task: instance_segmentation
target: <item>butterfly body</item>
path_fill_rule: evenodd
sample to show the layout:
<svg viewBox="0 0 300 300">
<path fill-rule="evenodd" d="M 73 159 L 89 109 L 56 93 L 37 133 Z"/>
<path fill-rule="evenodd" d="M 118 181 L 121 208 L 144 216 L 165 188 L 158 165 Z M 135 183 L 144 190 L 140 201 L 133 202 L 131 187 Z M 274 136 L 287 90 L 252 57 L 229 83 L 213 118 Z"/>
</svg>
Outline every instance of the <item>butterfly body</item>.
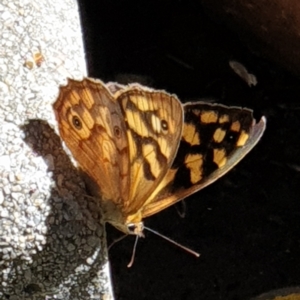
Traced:
<svg viewBox="0 0 300 300">
<path fill-rule="evenodd" d="M 264 116 L 257 125 L 253 119 L 251 110 L 201 102 L 181 104 L 177 97 L 162 91 L 155 90 L 136 84 L 125 86 L 112 83 L 106 85 L 100 80 L 86 78 L 81 81 L 69 80 L 67 85 L 60 88 L 60 93 L 54 107 L 61 137 L 78 163 L 93 193 L 100 197 L 105 220 L 127 234 L 143 235 L 143 218 L 154 214 L 210 184 L 228 171 L 246 155 L 257 144 L 265 129 L 266 122 Z"/>
</svg>

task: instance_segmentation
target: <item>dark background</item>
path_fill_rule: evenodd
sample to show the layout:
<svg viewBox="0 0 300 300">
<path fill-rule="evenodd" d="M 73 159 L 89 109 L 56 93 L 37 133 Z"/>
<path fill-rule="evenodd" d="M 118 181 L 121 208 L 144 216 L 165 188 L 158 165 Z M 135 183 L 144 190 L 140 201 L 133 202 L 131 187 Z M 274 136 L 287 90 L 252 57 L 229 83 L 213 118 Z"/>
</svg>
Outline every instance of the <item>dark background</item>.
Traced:
<svg viewBox="0 0 300 300">
<path fill-rule="evenodd" d="M 180 218 L 175 208 L 171 207 L 145 220 L 146 225 L 202 253 L 198 259 L 152 234 L 146 232 L 146 238 L 139 241 L 134 265 L 130 270 L 126 266 L 131 256 L 134 238 L 129 237 L 115 245 L 110 251 L 111 270 L 116 299 L 172 299 L 177 300 L 212 299 L 249 299 L 268 290 L 298 285 L 300 276 L 300 208 L 299 204 L 300 184 L 300 130 L 299 80 L 279 66 L 252 52 L 242 42 L 243 38 L 228 30 L 224 24 L 211 17 L 203 8 L 200 1 L 102 1 L 81 1 L 80 5 L 89 76 L 100 78 L 104 81 L 129 79 L 136 80 L 136 76 L 148 85 L 177 94 L 183 102 L 207 97 L 223 104 L 245 106 L 253 109 L 258 119 L 262 114 L 267 117 L 267 129 L 261 141 L 247 157 L 225 176 L 210 186 L 186 199 L 186 218 Z M 237 60 L 257 77 L 258 85 L 251 88 L 233 72 L 228 63 L 232 59 Z M 108 242 L 121 234 L 108 226 Z"/>
</svg>

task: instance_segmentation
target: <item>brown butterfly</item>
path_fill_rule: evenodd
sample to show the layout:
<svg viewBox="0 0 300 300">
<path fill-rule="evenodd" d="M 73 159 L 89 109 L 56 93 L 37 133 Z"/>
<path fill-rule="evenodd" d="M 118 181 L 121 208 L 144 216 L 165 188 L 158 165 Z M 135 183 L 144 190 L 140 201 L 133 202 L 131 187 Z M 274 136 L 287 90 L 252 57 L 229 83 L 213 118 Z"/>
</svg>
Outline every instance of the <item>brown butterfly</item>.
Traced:
<svg viewBox="0 0 300 300">
<path fill-rule="evenodd" d="M 162 210 L 210 184 L 233 168 L 259 141 L 266 127 L 266 120 L 263 116 L 257 125 L 250 109 L 198 102 L 182 104 L 176 96 L 160 90 L 155 90 L 136 84 L 125 86 L 112 83 L 106 85 L 102 81 L 86 78 L 81 81 L 69 80 L 67 85 L 60 88 L 60 93 L 54 107 L 61 137 L 88 178 L 88 182 L 94 193 L 100 196 L 105 220 L 126 234 L 143 235 L 143 218 L 150 216 Z"/>
</svg>

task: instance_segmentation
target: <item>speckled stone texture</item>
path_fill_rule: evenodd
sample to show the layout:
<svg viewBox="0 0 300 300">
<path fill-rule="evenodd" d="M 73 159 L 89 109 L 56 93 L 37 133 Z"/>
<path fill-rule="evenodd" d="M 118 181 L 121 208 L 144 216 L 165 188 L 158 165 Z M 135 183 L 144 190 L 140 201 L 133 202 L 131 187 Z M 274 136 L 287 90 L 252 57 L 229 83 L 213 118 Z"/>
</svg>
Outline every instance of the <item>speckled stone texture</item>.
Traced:
<svg viewBox="0 0 300 300">
<path fill-rule="evenodd" d="M 0 198 L 0 299 L 112 299 L 104 231 L 97 200 L 86 197 L 84 185 L 76 169 L 63 148 L 59 137 L 52 107 L 58 92 L 59 85 L 65 84 L 67 77 L 79 79 L 86 75 L 86 70 L 77 3 L 71 0 L 61 1 L 26 1 L 9 1 L 3 0 L 0 5 Z"/>
</svg>

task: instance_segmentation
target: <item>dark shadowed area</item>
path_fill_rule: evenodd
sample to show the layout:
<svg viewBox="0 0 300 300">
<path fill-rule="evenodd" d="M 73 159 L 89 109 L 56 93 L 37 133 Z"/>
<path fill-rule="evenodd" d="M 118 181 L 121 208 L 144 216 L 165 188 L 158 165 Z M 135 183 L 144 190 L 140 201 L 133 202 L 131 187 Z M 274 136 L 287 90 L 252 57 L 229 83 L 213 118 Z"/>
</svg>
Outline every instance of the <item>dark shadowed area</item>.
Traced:
<svg viewBox="0 0 300 300">
<path fill-rule="evenodd" d="M 201 253 L 200 258 L 196 258 L 150 233 L 146 233 L 146 239 L 139 240 L 134 266 L 130 269 L 126 268 L 131 256 L 134 238 L 129 237 L 115 245 L 110 251 L 111 268 L 116 300 L 142 299 L 179 300 L 205 299 L 210 300 L 223 299 L 230 300 L 250 298 L 273 289 L 299 285 L 300 271 L 300 196 L 300 80 L 265 58 L 251 52 L 238 35 L 228 29 L 224 23 L 212 19 L 201 6 L 199 1 L 98 1 L 81 1 L 82 25 L 89 71 L 89 75 L 104 80 L 140 80 L 147 85 L 177 94 L 182 102 L 199 100 L 203 98 L 213 99 L 222 104 L 243 106 L 253 109 L 257 118 L 264 114 L 267 118 L 267 129 L 261 141 L 248 156 L 226 175 L 210 186 L 186 199 L 186 217 L 181 219 L 173 206 L 145 220 L 146 225 Z M 237 61 L 257 77 L 257 85 L 250 87 L 229 66 L 229 60 Z M 114 229 L 108 226 L 108 242 L 121 235 Z"/>
</svg>

